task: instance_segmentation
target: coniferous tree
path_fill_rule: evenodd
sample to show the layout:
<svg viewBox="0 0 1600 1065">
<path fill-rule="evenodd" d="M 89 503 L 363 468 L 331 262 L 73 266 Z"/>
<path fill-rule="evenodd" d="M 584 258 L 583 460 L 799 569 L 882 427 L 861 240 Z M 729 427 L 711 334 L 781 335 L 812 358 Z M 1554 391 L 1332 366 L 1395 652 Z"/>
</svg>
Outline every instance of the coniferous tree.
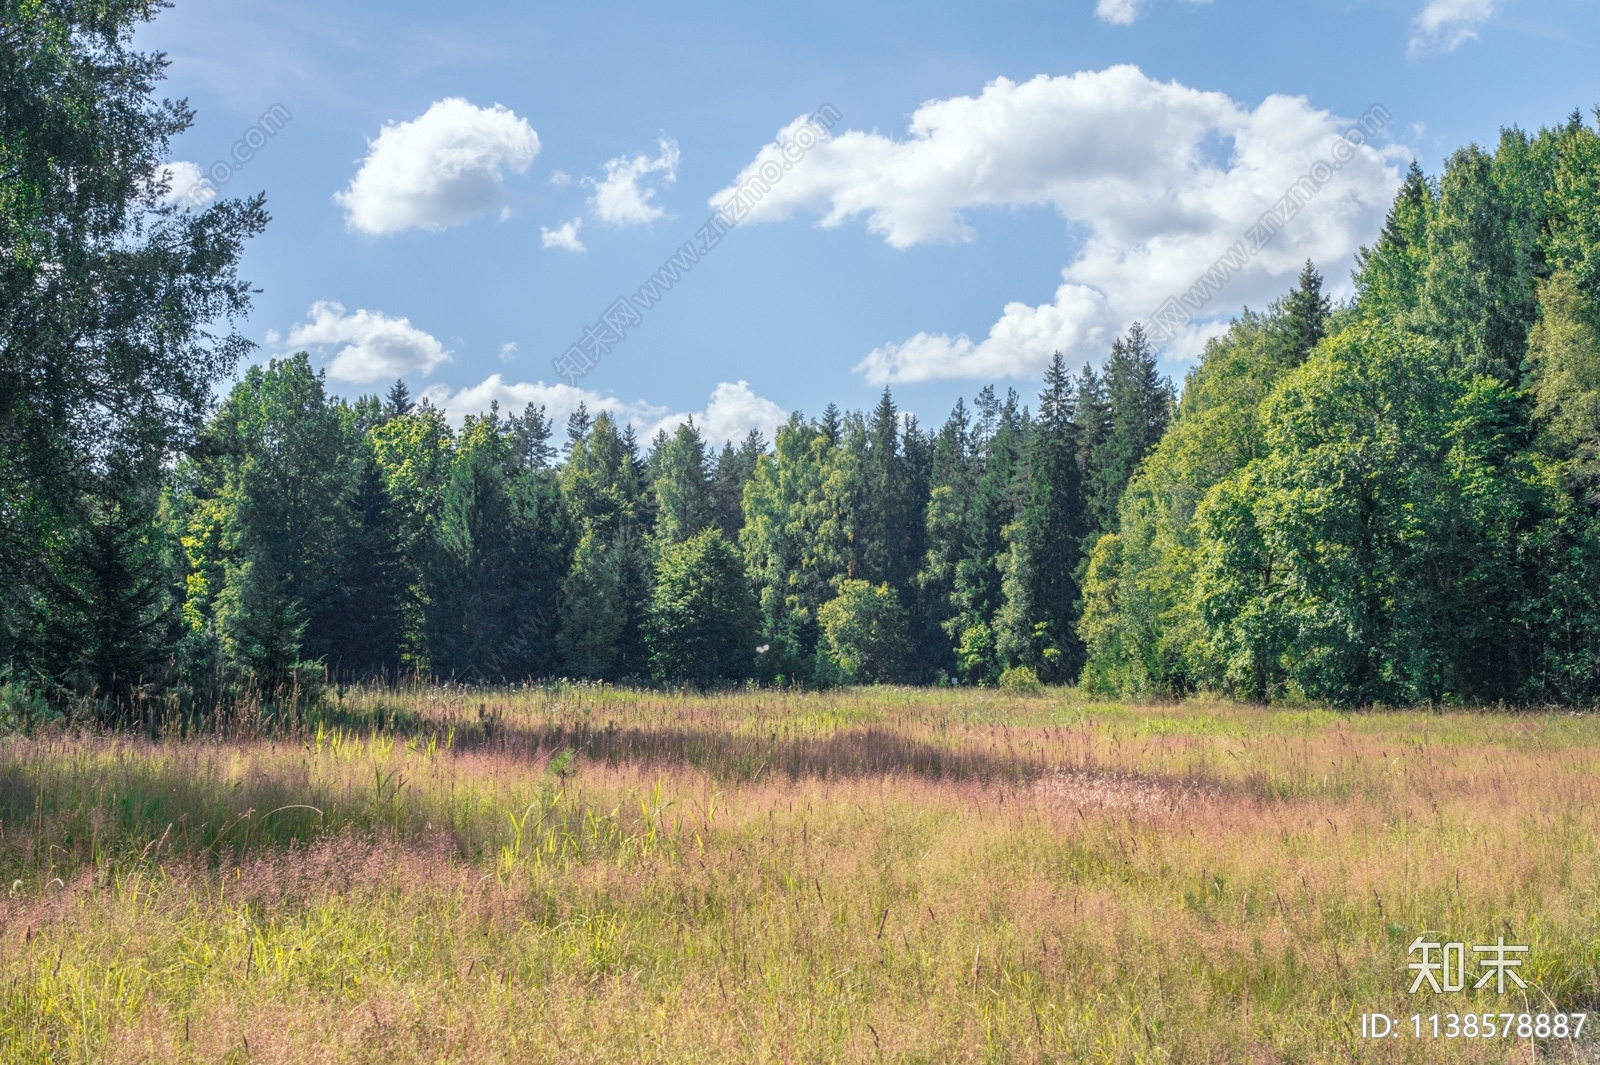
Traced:
<svg viewBox="0 0 1600 1065">
<path fill-rule="evenodd" d="M 958 674 L 953 649 L 959 642 L 964 625 L 955 596 L 958 569 L 971 553 L 971 511 L 980 469 L 972 417 L 963 400 L 959 399 L 933 441 L 929 462 L 929 489 L 926 506 L 924 559 L 917 580 L 917 592 L 928 624 L 936 625 L 945 638 L 925 649 L 926 667 L 933 673 Z"/>
<path fill-rule="evenodd" d="M 557 454 L 557 449 L 550 444 L 553 428 L 543 405 L 536 406 L 530 402 L 520 416 L 512 416 L 509 420 L 509 429 L 512 440 L 512 459 L 516 465 L 533 470 L 544 470 L 550 467 Z"/>
<path fill-rule="evenodd" d="M 717 517 L 703 439 L 690 418 L 679 426 L 671 438 L 663 438 L 652 454 L 655 506 L 655 533 L 658 543 L 665 545 L 682 543 L 714 524 Z"/>
<path fill-rule="evenodd" d="M 351 526 L 339 568 L 338 613 L 329 621 L 329 666 L 341 676 L 374 677 L 397 676 L 401 668 L 408 602 L 412 587 L 404 556 L 404 533 L 379 464 L 368 440 L 360 440 L 351 506 Z"/>
<path fill-rule="evenodd" d="M 562 597 L 561 624 L 564 646 L 583 649 L 583 660 L 568 659 L 568 668 L 583 675 L 644 676 L 649 673 L 649 653 L 644 641 L 644 620 L 651 592 L 652 567 L 642 460 L 631 446 L 632 433 L 620 430 L 609 414 L 603 413 L 590 423 L 582 406 L 569 420 L 569 435 L 588 424 L 586 434 L 572 437 L 560 484 L 578 550 Z M 612 652 L 598 673 L 593 672 L 608 641 Z M 604 640 L 601 634 L 614 631 L 616 637 Z"/>
<path fill-rule="evenodd" d="M 1291 343 L 1302 362 L 1326 335 L 1331 309 L 1330 299 L 1322 292 L 1323 278 L 1308 258 L 1299 276 L 1295 287 L 1284 300 L 1282 318 Z"/>
<path fill-rule="evenodd" d="M 1006 602 L 996 623 L 998 653 L 1007 664 L 1027 665 L 1043 680 L 1074 679 L 1083 662 L 1076 630 L 1079 592 L 1077 580 L 1085 531 L 1083 524 L 1085 511 L 1078 459 L 1079 432 L 1075 392 L 1059 352 L 1047 369 L 1037 417 L 1033 422 L 1020 475 L 1020 505 L 1016 518 L 1007 530 L 1008 550 L 1003 585 Z"/>
<path fill-rule="evenodd" d="M 1166 431 L 1174 399 L 1171 383 L 1159 374 L 1156 357 L 1140 324 L 1135 322 L 1126 336 L 1114 341 L 1102 378 L 1105 400 L 1104 422 L 1093 443 L 1085 479 L 1088 511 L 1098 519 L 1098 527 L 1090 531 L 1092 535 L 1116 530 L 1117 504 L 1140 462 Z"/>
<path fill-rule="evenodd" d="M 716 523 L 731 543 L 737 543 L 743 523 L 742 503 L 744 487 L 754 472 L 757 459 L 767 451 L 766 443 L 759 431 L 752 429 L 736 450 L 730 442 L 725 442 L 711 475 L 711 490 Z"/>
<path fill-rule="evenodd" d="M 410 391 L 403 378 L 397 378 L 387 393 L 384 402 L 384 411 L 388 417 L 398 417 L 411 413 L 415 406 L 410 395 Z"/>
</svg>

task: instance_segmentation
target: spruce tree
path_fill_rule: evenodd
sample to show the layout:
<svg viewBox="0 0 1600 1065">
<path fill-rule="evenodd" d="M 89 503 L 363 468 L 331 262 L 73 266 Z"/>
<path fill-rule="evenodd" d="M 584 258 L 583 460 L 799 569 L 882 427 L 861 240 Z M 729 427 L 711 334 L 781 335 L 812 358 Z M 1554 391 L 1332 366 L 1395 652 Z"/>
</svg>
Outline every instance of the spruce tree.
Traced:
<svg viewBox="0 0 1600 1065">
<path fill-rule="evenodd" d="M 674 434 L 654 450 L 651 461 L 654 466 L 655 536 L 660 545 L 680 544 L 715 523 L 716 515 L 703 438 L 691 418 L 677 428 Z"/>
<path fill-rule="evenodd" d="M 1299 361 L 1303 361 L 1326 335 L 1332 304 L 1322 290 L 1323 278 L 1308 258 L 1299 276 L 1295 287 L 1282 302 L 1281 317 Z"/>
<path fill-rule="evenodd" d="M 1136 322 L 1125 336 L 1114 341 L 1102 381 L 1106 405 L 1103 422 L 1092 447 L 1085 479 L 1089 513 L 1095 517 L 1098 525 L 1085 530 L 1090 537 L 1116 530 L 1118 501 L 1140 462 L 1166 431 L 1174 401 L 1174 390 L 1169 380 L 1159 374 L 1156 357 L 1140 324 Z"/>
<path fill-rule="evenodd" d="M 410 391 L 403 378 L 397 378 L 387 393 L 384 402 L 384 410 L 388 417 L 396 417 L 411 413 L 415 405 L 410 396 Z"/>
<path fill-rule="evenodd" d="M 1010 552 L 1005 576 L 1006 606 L 998 627 L 998 651 L 1008 664 L 1030 666 L 1045 680 L 1069 680 L 1076 676 L 1082 661 L 1076 630 L 1079 591 L 1077 581 L 1085 529 L 1083 496 L 1077 457 L 1079 431 L 1075 391 L 1059 352 L 1047 369 L 1037 417 L 1029 434 L 1021 475 L 1021 500 L 1016 520 L 1007 530 Z"/>
</svg>

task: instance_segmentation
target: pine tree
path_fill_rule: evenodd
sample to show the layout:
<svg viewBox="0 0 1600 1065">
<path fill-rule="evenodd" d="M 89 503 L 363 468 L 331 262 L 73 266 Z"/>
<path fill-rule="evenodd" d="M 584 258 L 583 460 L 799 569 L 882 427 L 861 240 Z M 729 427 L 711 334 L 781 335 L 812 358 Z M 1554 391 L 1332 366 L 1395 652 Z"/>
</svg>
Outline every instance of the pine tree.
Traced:
<svg viewBox="0 0 1600 1065">
<path fill-rule="evenodd" d="M 711 489 L 716 523 L 730 542 L 737 543 L 744 521 L 742 500 L 745 485 L 753 474 L 759 457 L 767 452 L 766 443 L 759 430 L 751 430 L 736 450 L 730 442 L 725 442 L 712 473 Z"/>
<path fill-rule="evenodd" d="M 91 497 L 93 510 L 81 516 L 80 531 L 64 552 L 65 565 L 55 576 L 46 633 L 64 662 L 74 659 L 78 690 L 95 696 L 102 722 L 112 725 L 127 722 L 135 688 L 160 685 L 167 678 L 162 655 L 170 640 L 174 614 L 167 554 L 160 534 L 160 470 L 154 456 L 117 455 L 102 485 Z"/>
<path fill-rule="evenodd" d="M 549 469 L 558 451 L 550 443 L 553 432 L 553 427 L 543 405 L 536 406 L 531 402 L 526 405 L 522 416 L 513 416 L 509 421 L 509 428 L 512 438 L 514 459 L 517 464 L 535 470 Z"/>
<path fill-rule="evenodd" d="M 1166 431 L 1174 401 L 1174 391 L 1170 381 L 1159 374 L 1156 357 L 1140 324 L 1135 322 L 1125 337 L 1115 340 L 1102 380 L 1106 405 L 1104 419 L 1092 446 L 1086 476 L 1087 511 L 1097 519 L 1097 525 L 1085 531 L 1091 537 L 1116 530 L 1117 504 L 1140 462 Z"/>
<path fill-rule="evenodd" d="M 579 406 L 569 415 L 566 429 L 568 439 L 564 450 L 570 455 L 574 448 L 587 438 L 591 427 L 592 421 L 585 402 L 580 402 Z"/>
<path fill-rule="evenodd" d="M 403 378 L 397 378 L 385 397 L 384 408 L 386 414 L 390 417 L 397 417 L 411 413 L 415 405 L 410 397 L 410 391 Z"/>
<path fill-rule="evenodd" d="M 662 442 L 652 453 L 656 507 L 655 533 L 658 543 L 665 545 L 683 543 L 715 523 L 716 515 L 703 439 L 692 418 L 679 426 L 672 437 Z"/>
<path fill-rule="evenodd" d="M 1283 301 L 1281 313 L 1291 341 L 1298 356 L 1297 361 L 1303 361 L 1325 336 L 1331 311 L 1331 302 L 1322 290 L 1323 278 L 1308 258 L 1299 276 L 1296 286 Z"/>
<path fill-rule="evenodd" d="M 403 552 L 404 534 L 384 480 L 383 471 L 366 440 L 362 442 L 351 506 L 352 525 L 339 571 L 339 609 L 329 626 L 329 666 L 339 675 L 364 677 L 397 675 L 401 666 L 401 646 L 410 591 Z"/>
<path fill-rule="evenodd" d="M 840 445 L 842 438 L 842 432 L 841 413 L 838 407 L 830 402 L 824 410 L 819 426 L 822 432 L 833 446 Z"/>
<path fill-rule="evenodd" d="M 945 633 L 945 639 L 930 644 L 924 651 L 925 664 L 929 673 L 959 671 L 953 651 L 965 626 L 955 596 L 957 572 L 971 551 L 971 510 L 980 468 L 971 416 L 963 400 L 959 400 L 932 442 L 926 508 L 923 565 L 916 578 L 917 593 L 927 622 Z"/>
<path fill-rule="evenodd" d="M 1110 527 L 1114 519 L 1109 507 L 1115 506 L 1117 500 L 1108 498 L 1110 494 L 1098 481 L 1104 453 L 1109 447 L 1112 434 L 1111 408 L 1104 381 L 1091 365 L 1085 364 L 1079 375 L 1076 387 L 1078 436 L 1077 456 L 1084 496 L 1085 526 L 1091 536 Z"/>
<path fill-rule="evenodd" d="M 1358 304 L 1365 315 L 1401 315 L 1414 310 L 1420 302 L 1427 256 L 1427 229 L 1435 204 L 1435 191 L 1414 158 L 1374 246 L 1360 248 L 1356 256 L 1357 268 L 1355 280 Z"/>
<path fill-rule="evenodd" d="M 631 443 L 633 433 L 620 430 L 608 412 L 595 417 L 586 434 L 572 438 L 561 474 L 561 494 L 566 504 L 573 533 L 580 545 L 588 539 L 586 579 L 603 592 L 615 583 L 616 599 L 603 601 L 614 616 L 602 614 L 599 599 L 585 600 L 570 589 L 583 586 L 568 581 L 568 592 L 563 594 L 561 624 L 567 646 L 581 648 L 581 658 L 568 660 L 567 669 L 591 676 L 603 659 L 605 675 L 615 677 L 648 675 L 648 650 L 644 642 L 644 620 L 650 597 L 652 560 L 647 524 L 649 513 L 643 464 Z M 569 434 L 589 421 L 582 407 L 569 424 Z M 615 643 L 608 657 L 599 646 L 614 633 Z M 574 574 L 579 573 L 579 559 L 574 556 Z"/>
<path fill-rule="evenodd" d="M 1047 370 L 1037 418 L 1033 424 L 1021 473 L 1021 504 L 1015 522 L 1007 528 L 1010 552 L 1005 575 L 1006 607 L 997 625 L 997 648 L 1008 665 L 1028 665 L 1044 680 L 1074 679 L 1083 662 L 1076 632 L 1079 591 L 1077 580 L 1085 531 L 1083 497 L 1077 457 L 1079 432 L 1075 391 L 1059 352 Z"/>
</svg>

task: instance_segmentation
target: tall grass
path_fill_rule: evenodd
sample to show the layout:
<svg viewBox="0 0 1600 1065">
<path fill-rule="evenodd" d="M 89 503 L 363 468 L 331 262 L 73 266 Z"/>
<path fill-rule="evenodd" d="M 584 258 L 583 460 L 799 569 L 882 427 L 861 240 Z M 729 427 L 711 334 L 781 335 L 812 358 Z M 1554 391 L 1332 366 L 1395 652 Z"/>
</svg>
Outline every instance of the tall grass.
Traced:
<svg viewBox="0 0 1600 1065">
<path fill-rule="evenodd" d="M 0 1061 L 1519 1061 L 1571 1050 L 1512 1041 L 1363 1043 L 1358 1015 L 1600 1006 L 1600 723 L 1590 716 L 1398 713 L 1352 715 L 1203 703 L 1153 707 L 1087 702 L 1066 691 L 1015 694 L 871 689 L 807 695 L 765 692 L 703 697 L 581 687 L 336 692 L 321 719 L 258 735 L 250 728 L 184 738 L 55 733 L 0 742 Z M 1425 929 L 1450 939 L 1528 943 L 1527 995 L 1407 996 L 1406 946 Z"/>
</svg>

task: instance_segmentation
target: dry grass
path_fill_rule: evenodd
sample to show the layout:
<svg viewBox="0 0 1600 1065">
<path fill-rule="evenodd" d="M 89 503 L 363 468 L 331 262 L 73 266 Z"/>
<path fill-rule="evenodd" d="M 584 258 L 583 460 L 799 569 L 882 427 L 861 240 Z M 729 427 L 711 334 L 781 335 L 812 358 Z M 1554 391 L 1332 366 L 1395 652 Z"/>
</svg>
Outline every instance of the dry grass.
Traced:
<svg viewBox="0 0 1600 1065">
<path fill-rule="evenodd" d="M 1068 691 L 1032 697 L 884 689 L 813 695 L 668 696 L 587 687 L 505 691 L 347 692 L 318 734 L 149 741 L 92 735 L 0 740 L 0 1004 L 0 1061 L 363 1061 L 400 1062 L 1495 1061 L 1578 1054 L 1514 1041 L 1362 1043 L 1358 1014 L 1600 1006 L 1600 720 L 1590 716 L 1272 711 L 1210 703 L 1146 707 L 1084 702 Z M 1473 943 L 1500 936 L 1530 945 L 1528 999 L 1466 993 L 1429 1003 L 1405 996 L 1406 945 L 1424 928 Z"/>
</svg>

